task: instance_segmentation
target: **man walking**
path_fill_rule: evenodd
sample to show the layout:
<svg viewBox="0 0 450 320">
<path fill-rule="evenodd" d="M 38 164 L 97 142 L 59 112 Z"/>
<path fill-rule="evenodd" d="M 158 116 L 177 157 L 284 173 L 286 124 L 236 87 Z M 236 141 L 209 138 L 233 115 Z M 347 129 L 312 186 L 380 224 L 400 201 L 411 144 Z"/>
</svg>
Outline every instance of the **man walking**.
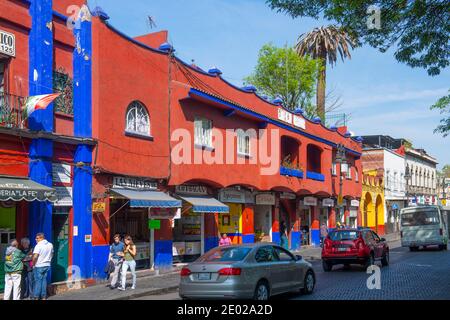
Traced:
<svg viewBox="0 0 450 320">
<path fill-rule="evenodd" d="M 23 264 L 22 260 L 26 257 L 18 247 L 18 242 L 14 238 L 10 244 L 6 251 L 4 268 L 5 272 L 5 279 L 4 300 L 10 300 L 12 296 L 13 300 L 20 300 L 21 292 L 21 281 L 23 268 Z"/>
<path fill-rule="evenodd" d="M 25 255 L 25 258 L 21 261 L 23 261 L 22 284 L 21 286 L 22 298 L 23 299 L 31 298 L 33 295 L 33 278 L 32 267 L 33 251 L 28 238 L 21 238 L 21 247 L 22 251 Z"/>
<path fill-rule="evenodd" d="M 120 234 L 115 234 L 114 237 L 114 241 L 110 248 L 109 261 L 112 261 L 114 264 L 114 270 L 111 276 L 111 280 L 110 287 L 111 289 L 115 289 L 117 285 L 119 277 L 119 273 L 123 263 L 125 244 L 121 241 Z"/>
<path fill-rule="evenodd" d="M 33 264 L 34 290 L 33 299 L 40 300 L 38 299 L 47 300 L 47 275 L 49 270 L 51 266 L 51 262 L 54 254 L 53 245 L 45 239 L 45 235 L 42 233 L 38 233 L 36 236 L 36 241 L 37 243 L 33 251 Z"/>
</svg>

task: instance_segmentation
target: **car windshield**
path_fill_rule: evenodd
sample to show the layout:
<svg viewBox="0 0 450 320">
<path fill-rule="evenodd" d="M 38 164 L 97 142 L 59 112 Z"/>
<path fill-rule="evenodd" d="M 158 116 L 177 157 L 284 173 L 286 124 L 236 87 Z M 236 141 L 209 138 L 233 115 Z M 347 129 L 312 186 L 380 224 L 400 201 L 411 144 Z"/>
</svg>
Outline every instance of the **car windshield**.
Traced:
<svg viewBox="0 0 450 320">
<path fill-rule="evenodd" d="M 418 208 L 413 211 L 408 211 L 402 214 L 401 218 L 402 226 L 413 226 L 434 225 L 439 224 L 439 214 L 437 208 Z"/>
<path fill-rule="evenodd" d="M 242 261 L 248 254 L 251 250 L 251 248 L 245 247 L 225 247 L 221 248 L 218 248 L 209 252 L 203 256 L 198 259 L 199 262 L 233 262 Z"/>
<path fill-rule="evenodd" d="M 341 231 L 334 231 L 329 234 L 330 239 L 333 241 L 343 241 L 354 240 L 358 238 L 359 237 L 359 233 L 358 231 L 350 230 L 345 230 Z"/>
</svg>

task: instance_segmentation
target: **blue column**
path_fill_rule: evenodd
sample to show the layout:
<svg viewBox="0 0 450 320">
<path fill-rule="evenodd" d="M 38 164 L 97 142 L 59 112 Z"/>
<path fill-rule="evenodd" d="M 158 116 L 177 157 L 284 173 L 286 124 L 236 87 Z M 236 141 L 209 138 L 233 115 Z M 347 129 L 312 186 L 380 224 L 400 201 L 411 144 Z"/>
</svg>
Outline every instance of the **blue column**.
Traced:
<svg viewBox="0 0 450 320">
<path fill-rule="evenodd" d="M 75 154 L 74 161 L 77 164 L 74 172 L 73 189 L 73 206 L 74 212 L 73 225 L 78 228 L 78 235 L 73 237 L 73 265 L 80 267 L 81 278 L 91 278 L 93 274 L 92 223 L 92 200 L 91 196 L 92 184 L 92 146 L 82 144 L 77 146 Z M 92 138 L 92 38 L 91 21 L 90 17 L 85 15 L 79 18 L 79 23 L 74 31 L 76 47 L 73 54 L 74 76 L 74 135 L 78 137 L 88 138 Z"/>
<path fill-rule="evenodd" d="M 53 35 L 51 26 L 52 18 L 52 0 L 32 0 L 29 11 L 31 16 L 32 26 L 29 36 L 29 96 L 35 95 L 52 93 L 53 82 L 52 78 L 53 68 Z M 52 186 L 52 173 L 53 141 L 46 139 L 33 139 L 31 143 L 29 152 L 30 162 L 30 170 L 29 175 L 31 179 L 41 184 L 48 186 Z M 52 241 L 52 207 L 51 203 L 42 203 L 35 201 L 29 206 L 29 229 L 30 237 L 34 243 L 35 234 L 39 232 L 44 232 L 48 240 Z M 52 104 L 45 110 L 39 110 L 34 112 L 28 120 L 29 130 L 53 132 L 53 106 Z"/>
</svg>

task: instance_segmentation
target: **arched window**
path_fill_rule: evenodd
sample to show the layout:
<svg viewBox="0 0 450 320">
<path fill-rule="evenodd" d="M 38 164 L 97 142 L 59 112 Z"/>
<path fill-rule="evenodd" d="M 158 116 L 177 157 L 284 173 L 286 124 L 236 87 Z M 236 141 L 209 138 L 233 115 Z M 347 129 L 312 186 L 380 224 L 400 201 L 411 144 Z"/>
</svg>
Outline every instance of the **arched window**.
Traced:
<svg viewBox="0 0 450 320">
<path fill-rule="evenodd" d="M 149 136 L 151 135 L 150 126 L 150 118 L 148 113 L 144 105 L 137 101 L 133 101 L 129 106 L 127 110 L 126 119 L 126 132 L 134 134 Z"/>
</svg>

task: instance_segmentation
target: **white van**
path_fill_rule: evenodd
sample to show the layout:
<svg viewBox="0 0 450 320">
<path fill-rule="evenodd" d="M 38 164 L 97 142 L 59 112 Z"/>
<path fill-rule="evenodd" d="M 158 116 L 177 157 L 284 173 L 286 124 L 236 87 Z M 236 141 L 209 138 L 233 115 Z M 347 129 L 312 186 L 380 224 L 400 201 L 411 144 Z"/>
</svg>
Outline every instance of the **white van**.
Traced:
<svg viewBox="0 0 450 320">
<path fill-rule="evenodd" d="M 418 206 L 416 207 L 410 207 L 402 209 L 400 215 L 400 221 L 401 241 L 403 247 L 409 247 L 411 251 L 417 251 L 421 245 L 423 247 L 432 246 L 438 246 L 440 250 L 447 250 L 450 232 L 449 227 L 450 207 L 432 206 Z"/>
</svg>

